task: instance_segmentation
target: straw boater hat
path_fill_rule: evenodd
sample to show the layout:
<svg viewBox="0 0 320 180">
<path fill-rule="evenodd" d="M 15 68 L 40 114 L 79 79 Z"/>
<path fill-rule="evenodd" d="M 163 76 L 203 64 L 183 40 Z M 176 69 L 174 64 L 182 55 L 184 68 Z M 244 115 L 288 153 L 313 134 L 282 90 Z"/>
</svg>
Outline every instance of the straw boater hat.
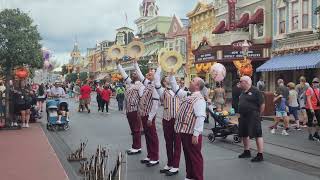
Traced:
<svg viewBox="0 0 320 180">
<path fill-rule="evenodd" d="M 160 58 L 160 64 L 163 70 L 167 72 L 169 72 L 174 71 L 174 72 L 178 71 L 181 67 L 183 63 L 183 58 L 181 54 L 179 52 L 175 51 L 167 51 L 163 53 L 163 54 Z"/>
</svg>

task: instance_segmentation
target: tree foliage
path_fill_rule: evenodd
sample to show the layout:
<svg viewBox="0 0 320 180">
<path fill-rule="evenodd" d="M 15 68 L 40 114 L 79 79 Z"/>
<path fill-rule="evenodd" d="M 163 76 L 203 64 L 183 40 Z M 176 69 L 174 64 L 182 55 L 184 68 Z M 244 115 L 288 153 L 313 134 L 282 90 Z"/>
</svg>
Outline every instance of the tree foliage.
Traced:
<svg viewBox="0 0 320 180">
<path fill-rule="evenodd" d="M 43 64 L 40 41 L 41 39 L 39 32 L 38 34 L 37 26 L 33 24 L 33 20 L 29 16 L 18 9 L 6 9 L 0 12 L 0 64 L 4 65 L 4 68 L 13 68 L 17 66 L 28 65 L 31 67 L 41 68 Z"/>
<path fill-rule="evenodd" d="M 64 75 L 68 73 L 67 65 L 64 65 L 61 67 L 62 71 L 61 69 L 61 74 Z"/>
<path fill-rule="evenodd" d="M 149 69 L 148 65 L 148 61 L 146 60 L 141 60 L 139 61 L 138 62 L 139 66 L 142 73 L 143 74 L 145 75 L 148 71 Z"/>
</svg>

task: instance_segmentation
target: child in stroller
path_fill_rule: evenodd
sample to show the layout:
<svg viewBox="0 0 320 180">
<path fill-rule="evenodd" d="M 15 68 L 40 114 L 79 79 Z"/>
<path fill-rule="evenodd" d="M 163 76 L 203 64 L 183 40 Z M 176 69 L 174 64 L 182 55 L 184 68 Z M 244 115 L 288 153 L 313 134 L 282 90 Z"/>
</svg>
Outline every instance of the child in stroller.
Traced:
<svg viewBox="0 0 320 180">
<path fill-rule="evenodd" d="M 67 102 L 61 102 L 58 100 L 49 100 L 46 105 L 47 113 L 47 121 L 48 119 L 47 128 L 49 130 L 57 130 L 62 129 L 66 130 L 69 129 L 69 119 L 68 106 Z"/>
<path fill-rule="evenodd" d="M 69 115 L 68 104 L 66 102 L 62 102 L 59 104 L 58 117 L 57 123 L 60 124 L 62 123 L 62 120 L 64 120 L 68 122 L 69 122 Z"/>
<path fill-rule="evenodd" d="M 239 143 L 241 141 L 238 135 L 238 125 L 235 123 L 231 122 L 229 116 L 228 118 L 228 113 L 222 112 L 221 109 L 217 109 L 215 106 L 215 105 L 212 104 L 208 106 L 209 115 L 210 114 L 214 120 L 214 126 L 212 129 L 212 134 L 211 132 L 208 136 L 208 138 L 210 142 L 214 142 L 217 136 L 218 137 L 222 137 L 224 139 L 228 137 L 226 136 L 233 135 L 233 139 L 235 143 Z"/>
</svg>

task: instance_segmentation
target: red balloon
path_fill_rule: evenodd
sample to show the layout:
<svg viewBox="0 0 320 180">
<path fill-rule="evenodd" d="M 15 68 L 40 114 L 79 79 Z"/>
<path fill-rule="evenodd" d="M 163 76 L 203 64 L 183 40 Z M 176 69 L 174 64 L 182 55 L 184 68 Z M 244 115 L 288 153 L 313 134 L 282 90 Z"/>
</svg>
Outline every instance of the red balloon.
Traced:
<svg viewBox="0 0 320 180">
<path fill-rule="evenodd" d="M 29 73 L 27 69 L 25 68 L 20 68 L 16 70 L 15 75 L 20 79 L 24 79 L 28 77 Z"/>
</svg>

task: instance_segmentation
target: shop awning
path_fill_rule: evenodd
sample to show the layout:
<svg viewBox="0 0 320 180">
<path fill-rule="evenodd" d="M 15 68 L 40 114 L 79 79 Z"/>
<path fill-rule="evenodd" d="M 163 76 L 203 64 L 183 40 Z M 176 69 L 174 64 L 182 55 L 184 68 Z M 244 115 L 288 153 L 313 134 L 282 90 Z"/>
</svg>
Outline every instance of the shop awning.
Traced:
<svg viewBox="0 0 320 180">
<path fill-rule="evenodd" d="M 250 14 L 246 13 L 245 14 L 244 13 L 238 22 L 236 26 L 238 28 L 243 28 L 248 26 L 249 15 Z"/>
<path fill-rule="evenodd" d="M 214 29 L 212 32 L 212 34 L 221 34 L 225 32 L 225 29 L 226 25 L 225 21 L 221 21 Z"/>
<path fill-rule="evenodd" d="M 256 69 L 257 72 L 279 71 L 290 70 L 309 69 L 316 68 L 320 68 L 320 52 L 316 52 L 312 53 L 295 55 L 291 55 L 274 57 Z"/>
<path fill-rule="evenodd" d="M 252 15 L 248 22 L 248 24 L 259 24 L 264 22 L 264 10 L 260 8 L 260 9 L 257 10 L 254 15 Z"/>
</svg>

